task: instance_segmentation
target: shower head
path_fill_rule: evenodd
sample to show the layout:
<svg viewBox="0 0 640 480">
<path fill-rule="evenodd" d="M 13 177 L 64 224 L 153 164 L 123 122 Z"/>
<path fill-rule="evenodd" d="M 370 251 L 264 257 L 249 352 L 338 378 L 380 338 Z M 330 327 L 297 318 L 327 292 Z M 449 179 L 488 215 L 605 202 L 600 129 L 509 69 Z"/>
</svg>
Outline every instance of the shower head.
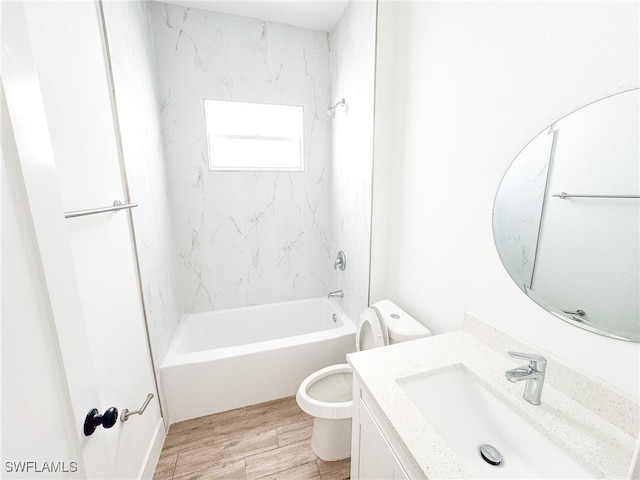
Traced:
<svg viewBox="0 0 640 480">
<path fill-rule="evenodd" d="M 342 106 L 342 107 L 346 106 L 346 102 L 344 98 L 341 99 L 341 100 L 336 103 L 336 104 L 329 108 L 328 107 L 327 113 L 331 118 L 335 117 L 337 107 Z"/>
</svg>

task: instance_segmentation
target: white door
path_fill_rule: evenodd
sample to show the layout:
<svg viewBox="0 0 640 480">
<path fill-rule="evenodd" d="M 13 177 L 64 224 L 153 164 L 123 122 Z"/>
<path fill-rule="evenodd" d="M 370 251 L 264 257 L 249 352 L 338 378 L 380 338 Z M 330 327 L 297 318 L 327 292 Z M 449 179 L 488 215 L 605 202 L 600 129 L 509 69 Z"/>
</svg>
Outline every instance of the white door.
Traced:
<svg viewBox="0 0 640 480">
<path fill-rule="evenodd" d="M 127 211 L 65 219 L 62 212 L 110 205 L 114 200 L 127 201 L 119 159 L 119 152 L 98 9 L 94 2 L 7 2 L 2 5 L 2 82 L 31 217 L 49 305 L 64 379 L 59 388 L 68 399 L 74 448 L 82 458 L 75 459 L 75 470 L 65 473 L 69 478 L 136 478 L 151 473 L 144 467 L 152 466 L 164 436 L 146 336 L 129 219 Z M 102 413 L 109 407 L 134 410 L 140 407 L 149 392 L 155 395 L 144 414 L 116 424 L 108 430 L 100 427 L 89 437 L 82 430 L 85 416 L 94 407 Z M 39 441 L 57 442 L 55 434 Z M 37 431 L 24 431 L 25 435 L 39 435 Z M 41 408 L 46 410 L 46 399 L 41 399 Z"/>
</svg>

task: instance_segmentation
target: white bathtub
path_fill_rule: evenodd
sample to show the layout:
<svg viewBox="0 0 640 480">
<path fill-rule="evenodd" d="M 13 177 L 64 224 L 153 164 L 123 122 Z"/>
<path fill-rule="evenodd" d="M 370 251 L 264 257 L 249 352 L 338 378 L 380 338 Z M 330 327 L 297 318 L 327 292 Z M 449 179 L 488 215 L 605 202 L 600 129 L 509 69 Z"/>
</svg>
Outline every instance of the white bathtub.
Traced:
<svg viewBox="0 0 640 480">
<path fill-rule="evenodd" d="M 355 325 L 333 299 L 316 298 L 307 300 L 186 315 L 182 318 L 166 357 L 160 369 L 160 379 L 165 398 L 166 414 L 171 423 L 293 395 L 304 378 L 320 368 L 337 363 L 344 363 L 346 354 L 355 350 Z"/>
</svg>

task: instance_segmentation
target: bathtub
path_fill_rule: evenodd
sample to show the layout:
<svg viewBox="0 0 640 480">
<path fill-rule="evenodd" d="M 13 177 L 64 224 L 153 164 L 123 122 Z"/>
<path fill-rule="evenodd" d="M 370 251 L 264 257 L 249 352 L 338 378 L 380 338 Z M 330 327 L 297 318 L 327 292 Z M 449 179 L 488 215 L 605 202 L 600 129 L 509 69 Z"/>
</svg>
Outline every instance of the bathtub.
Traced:
<svg viewBox="0 0 640 480">
<path fill-rule="evenodd" d="M 337 363 L 344 363 L 346 354 L 355 351 L 355 325 L 332 298 L 312 299 L 186 315 L 181 320 L 166 357 L 160 368 L 160 381 L 170 424 L 176 422 L 293 395 L 304 378 L 318 369 Z"/>
</svg>

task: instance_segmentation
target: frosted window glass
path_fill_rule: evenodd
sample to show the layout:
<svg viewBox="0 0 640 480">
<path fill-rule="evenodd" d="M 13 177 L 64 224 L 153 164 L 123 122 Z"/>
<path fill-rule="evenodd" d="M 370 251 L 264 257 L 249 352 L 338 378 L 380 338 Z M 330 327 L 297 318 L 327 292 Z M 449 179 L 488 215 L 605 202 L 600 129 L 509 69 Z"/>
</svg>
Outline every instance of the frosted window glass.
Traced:
<svg viewBox="0 0 640 480">
<path fill-rule="evenodd" d="M 304 171 L 303 123 L 303 107 L 211 100 L 205 99 L 204 103 L 208 148 L 209 170 L 246 171 Z"/>
</svg>

